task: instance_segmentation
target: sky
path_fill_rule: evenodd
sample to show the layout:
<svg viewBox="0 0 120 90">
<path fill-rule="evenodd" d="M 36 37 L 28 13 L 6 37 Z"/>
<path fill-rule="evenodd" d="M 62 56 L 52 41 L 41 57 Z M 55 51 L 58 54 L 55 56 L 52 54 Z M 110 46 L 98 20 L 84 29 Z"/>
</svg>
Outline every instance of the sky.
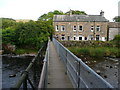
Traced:
<svg viewBox="0 0 120 90">
<path fill-rule="evenodd" d="M 0 17 L 8 18 L 19 19 L 27 19 L 36 20 L 42 15 L 51 11 L 58 10 L 65 12 L 69 11 L 70 9 L 73 10 L 77 10 L 84 11 L 89 15 L 99 15 L 101 10 L 102 10 L 106 13 L 104 15 L 109 21 L 113 21 L 112 19 L 116 16 L 118 16 L 118 3 L 120 0 L 0 0 Z"/>
</svg>

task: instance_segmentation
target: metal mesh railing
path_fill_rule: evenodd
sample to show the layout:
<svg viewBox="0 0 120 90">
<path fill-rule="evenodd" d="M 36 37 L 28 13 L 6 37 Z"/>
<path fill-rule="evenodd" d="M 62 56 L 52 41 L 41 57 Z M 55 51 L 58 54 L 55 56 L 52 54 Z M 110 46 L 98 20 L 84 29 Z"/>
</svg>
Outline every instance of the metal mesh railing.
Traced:
<svg viewBox="0 0 120 90">
<path fill-rule="evenodd" d="M 49 53 L 49 42 L 51 41 L 48 41 L 48 43 L 45 55 L 43 66 L 40 79 L 39 83 L 38 88 L 47 88 L 47 84 L 48 74 L 48 67 Z"/>
<path fill-rule="evenodd" d="M 75 89 L 76 88 L 114 88 L 111 85 L 100 76 L 95 72 L 80 59 L 77 57 L 66 48 L 60 43 L 55 39 L 53 37 L 53 42 L 57 51 L 58 54 L 60 58 L 63 62 L 66 68 L 66 72 L 70 79 Z"/>
<path fill-rule="evenodd" d="M 34 90 L 36 88 L 37 88 L 39 80 L 38 82 L 39 77 L 40 79 L 41 68 L 43 65 L 42 64 L 43 60 L 46 47 L 46 42 L 40 49 L 37 54 L 32 60 L 29 64 L 27 68 L 26 67 L 25 71 L 22 72 L 21 76 L 14 86 L 11 87 L 11 89 L 19 89 L 28 90 L 26 89 L 30 88 Z M 34 75 L 31 75 L 32 74 Z"/>
</svg>

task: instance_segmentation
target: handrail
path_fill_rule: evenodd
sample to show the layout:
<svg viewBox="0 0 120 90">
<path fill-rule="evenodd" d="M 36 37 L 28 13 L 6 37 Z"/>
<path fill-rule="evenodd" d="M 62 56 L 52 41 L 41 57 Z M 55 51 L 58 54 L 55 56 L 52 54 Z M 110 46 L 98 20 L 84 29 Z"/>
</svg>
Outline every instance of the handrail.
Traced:
<svg viewBox="0 0 120 90">
<path fill-rule="evenodd" d="M 53 42 L 57 51 L 58 54 L 60 58 L 63 62 L 66 68 L 66 72 L 70 79 L 75 89 L 76 88 L 113 88 L 112 85 L 111 85 L 100 76 L 88 66 L 79 58 L 72 53 L 59 42 L 55 39 L 53 37 Z"/>
<path fill-rule="evenodd" d="M 39 50 L 37 54 L 30 63 L 26 69 L 22 74 L 22 75 L 18 81 L 15 85 L 16 86 L 11 87 L 14 88 L 20 89 L 19 88 L 21 87 L 22 83 L 26 82 L 28 81 L 26 81 L 28 77 L 28 73 L 33 66 L 33 65 L 37 59 L 41 52 L 44 47 L 44 44 Z M 29 83 L 31 84 L 33 83 L 31 83 L 29 79 L 28 78 Z M 33 85 L 31 85 L 33 87 L 31 88 L 34 88 Z M 25 86 L 27 86 L 26 84 Z M 24 86 L 24 85 L 23 84 L 23 86 Z"/>
<path fill-rule="evenodd" d="M 42 70 L 39 83 L 38 88 L 47 88 L 47 79 L 48 67 L 49 53 L 49 44 L 50 40 L 49 39 L 48 43 L 45 56 Z"/>
</svg>

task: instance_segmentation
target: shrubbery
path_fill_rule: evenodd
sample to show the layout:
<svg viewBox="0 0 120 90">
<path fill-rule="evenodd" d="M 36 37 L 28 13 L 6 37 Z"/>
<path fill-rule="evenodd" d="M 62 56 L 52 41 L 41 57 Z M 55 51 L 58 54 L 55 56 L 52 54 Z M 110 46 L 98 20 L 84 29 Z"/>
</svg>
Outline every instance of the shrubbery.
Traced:
<svg viewBox="0 0 120 90">
<path fill-rule="evenodd" d="M 118 49 L 119 48 L 113 47 L 68 47 L 69 50 L 78 56 L 85 55 L 83 56 L 97 57 L 120 57 L 120 54 L 119 56 L 120 52 Z"/>
</svg>

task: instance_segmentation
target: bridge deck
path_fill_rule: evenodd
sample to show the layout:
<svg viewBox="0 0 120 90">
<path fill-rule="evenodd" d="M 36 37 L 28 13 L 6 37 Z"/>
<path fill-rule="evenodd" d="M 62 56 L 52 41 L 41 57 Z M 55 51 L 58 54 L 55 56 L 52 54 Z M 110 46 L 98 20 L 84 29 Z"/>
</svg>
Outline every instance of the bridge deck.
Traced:
<svg viewBox="0 0 120 90">
<path fill-rule="evenodd" d="M 54 46 L 52 41 L 51 43 L 50 41 L 49 55 L 50 53 L 49 57 L 49 61 L 48 64 L 49 62 L 48 67 L 48 86 L 46 87 L 51 88 L 73 88 L 71 83 L 68 77 L 65 73 L 65 68 L 62 62 L 62 61 L 59 60 L 59 56 L 58 56 Z"/>
</svg>

